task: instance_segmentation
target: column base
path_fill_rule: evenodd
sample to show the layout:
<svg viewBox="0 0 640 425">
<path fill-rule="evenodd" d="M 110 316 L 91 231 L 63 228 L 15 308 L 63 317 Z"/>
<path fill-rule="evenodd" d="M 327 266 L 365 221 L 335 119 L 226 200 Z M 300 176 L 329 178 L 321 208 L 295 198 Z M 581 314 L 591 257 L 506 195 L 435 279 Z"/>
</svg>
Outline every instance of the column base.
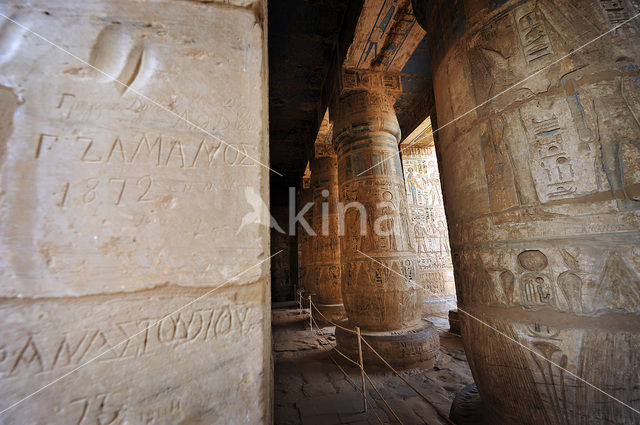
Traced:
<svg viewBox="0 0 640 425">
<path fill-rule="evenodd" d="M 455 310 L 449 310 L 448 316 L 449 320 L 450 327 L 449 331 L 453 334 L 461 336 L 460 323 L 459 314 L 457 309 Z"/>
<path fill-rule="evenodd" d="M 313 314 L 313 318 L 319 325 L 332 326 L 330 322 L 337 323 L 343 322 L 346 318 L 346 312 L 343 304 L 328 305 L 322 304 L 316 304 L 314 301 L 314 305 L 323 315 L 318 314 L 314 309 Z M 327 319 L 326 321 L 322 315 Z"/>
<path fill-rule="evenodd" d="M 484 425 L 489 423 L 485 419 L 484 414 L 485 410 L 476 385 L 475 383 L 467 386 L 458 393 L 452 403 L 449 415 L 450 419 L 458 425 Z"/>
<path fill-rule="evenodd" d="M 434 364 L 440 345 L 438 332 L 432 323 L 424 322 L 413 328 L 383 332 L 361 331 L 362 337 L 391 365 L 398 368 L 417 367 L 430 368 Z M 335 332 L 337 348 L 354 360 L 358 359 L 357 336 L 338 327 Z M 384 366 L 383 362 L 362 342 L 363 357 L 365 368 L 369 365 Z M 347 328 L 354 329 L 346 320 L 342 325 Z"/>
</svg>

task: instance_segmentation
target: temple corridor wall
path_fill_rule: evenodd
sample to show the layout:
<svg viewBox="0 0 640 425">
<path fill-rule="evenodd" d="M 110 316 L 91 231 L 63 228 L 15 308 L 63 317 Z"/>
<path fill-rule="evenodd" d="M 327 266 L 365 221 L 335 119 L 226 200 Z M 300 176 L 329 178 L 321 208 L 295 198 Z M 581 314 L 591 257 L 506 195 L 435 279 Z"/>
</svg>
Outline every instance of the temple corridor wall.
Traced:
<svg viewBox="0 0 640 425">
<path fill-rule="evenodd" d="M 270 423 L 271 400 L 268 225 L 262 225 L 254 207 L 268 200 L 268 171 L 255 161 L 267 162 L 266 1 L 198 2 L 165 0 L 146 2 L 124 0 L 92 1 L 2 1 L 0 12 L 44 37 L 40 37 L 0 17 L 0 301 L 0 411 L 0 423 L 95 424 Z"/>
<path fill-rule="evenodd" d="M 415 239 L 415 245 L 418 258 L 418 282 L 426 288 L 425 298 L 427 301 L 437 299 L 449 299 L 455 297 L 455 286 L 447 225 L 441 191 L 437 160 L 434 147 L 417 145 L 405 148 L 401 144 L 402 154 L 402 160 L 408 203 L 410 227 L 410 232 Z"/>
<path fill-rule="evenodd" d="M 429 33 L 439 131 L 436 143 L 450 232 L 459 308 L 466 352 L 484 403 L 494 423 L 567 424 L 638 423 L 638 414 L 614 398 L 640 410 L 640 356 L 637 348 L 640 343 L 640 131 L 640 21 L 628 19 L 640 12 L 639 1 L 476 1 L 414 1 L 414 8 Z"/>
</svg>

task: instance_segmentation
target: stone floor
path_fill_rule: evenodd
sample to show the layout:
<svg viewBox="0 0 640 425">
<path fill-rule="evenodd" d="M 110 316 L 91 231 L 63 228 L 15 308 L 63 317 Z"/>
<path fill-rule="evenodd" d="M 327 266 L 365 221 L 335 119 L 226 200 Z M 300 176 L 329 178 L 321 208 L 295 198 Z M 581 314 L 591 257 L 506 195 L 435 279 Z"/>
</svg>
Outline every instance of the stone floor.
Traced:
<svg viewBox="0 0 640 425">
<path fill-rule="evenodd" d="M 335 341 L 333 327 L 325 327 L 313 334 L 309 329 L 308 313 L 305 309 L 301 315 L 295 308 L 273 309 L 272 319 L 274 360 L 275 364 L 275 425 L 336 425 L 395 424 L 399 423 L 386 408 L 380 398 L 367 382 L 367 396 L 372 407 L 364 414 L 362 395 L 348 382 L 343 374 L 330 359 L 327 351 L 331 352 L 335 359 L 341 358 L 334 351 Z M 409 382 L 421 390 L 424 395 L 440 409 L 448 414 L 452 402 L 457 392 L 473 381 L 459 336 L 448 333 L 449 326 L 446 312 L 430 314 L 425 320 L 433 321 L 440 333 L 441 348 L 434 367 L 428 370 L 410 369 L 401 372 Z M 422 424 L 446 424 L 430 406 L 389 370 L 367 368 L 365 363 L 365 368 L 382 395 L 401 420 L 403 425 Z M 359 369 L 342 359 L 339 364 L 359 387 L 361 379 Z"/>
</svg>

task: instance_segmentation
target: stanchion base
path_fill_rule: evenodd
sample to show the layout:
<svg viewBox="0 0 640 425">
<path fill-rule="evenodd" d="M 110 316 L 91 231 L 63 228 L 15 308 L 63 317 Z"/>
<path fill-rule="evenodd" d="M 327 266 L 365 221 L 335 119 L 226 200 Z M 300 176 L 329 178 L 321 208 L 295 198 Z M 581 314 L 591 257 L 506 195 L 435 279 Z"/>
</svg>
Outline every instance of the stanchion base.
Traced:
<svg viewBox="0 0 640 425">
<path fill-rule="evenodd" d="M 318 304 L 314 302 L 314 306 L 323 314 L 318 314 L 314 309 L 313 316 L 314 320 L 320 325 L 331 326 L 333 325 L 329 322 L 338 323 L 344 321 L 346 318 L 346 313 L 343 304 L 330 305 Z M 325 316 L 327 320 L 324 319 L 322 315 Z"/>
<path fill-rule="evenodd" d="M 429 368 L 433 366 L 440 346 L 438 332 L 431 322 L 424 322 L 413 328 L 384 332 L 374 332 L 361 330 L 362 337 L 394 368 L 418 367 Z M 336 338 L 337 348 L 354 360 L 358 359 L 357 336 L 336 326 Z M 376 354 L 371 351 L 363 341 L 362 345 L 365 368 L 369 365 L 384 366 L 384 364 Z M 339 324 L 346 328 L 353 329 L 352 325 L 346 321 Z"/>
<path fill-rule="evenodd" d="M 452 404 L 449 415 L 452 421 L 457 425 L 483 425 L 488 424 L 484 416 L 485 409 L 479 394 L 476 384 L 470 384 L 461 390 L 456 396 Z"/>
<path fill-rule="evenodd" d="M 449 332 L 456 335 L 461 335 L 460 324 L 459 314 L 457 309 L 455 310 L 449 310 L 448 314 L 450 327 Z"/>
</svg>

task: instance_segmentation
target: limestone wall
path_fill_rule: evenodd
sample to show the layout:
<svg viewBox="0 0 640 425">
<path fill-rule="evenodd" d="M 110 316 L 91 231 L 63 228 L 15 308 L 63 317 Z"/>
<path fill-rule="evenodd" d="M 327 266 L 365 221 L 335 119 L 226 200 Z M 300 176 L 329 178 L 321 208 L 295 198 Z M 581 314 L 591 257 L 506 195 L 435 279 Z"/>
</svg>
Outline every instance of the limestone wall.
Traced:
<svg viewBox="0 0 640 425">
<path fill-rule="evenodd" d="M 168 0 L 149 2 L 118 0 L 81 2 L 52 0 L 31 2 L 27 8 L 21 1 L 3 2 L 0 12 L 39 34 L 42 38 L 0 17 L 0 268 L 0 411 L 0 423 L 95 424 L 256 423 L 270 422 L 269 274 L 267 229 L 250 218 L 257 198 L 268 199 L 267 171 L 255 161 L 266 162 L 266 127 L 265 6 L 261 1 L 226 4 Z"/>
</svg>

